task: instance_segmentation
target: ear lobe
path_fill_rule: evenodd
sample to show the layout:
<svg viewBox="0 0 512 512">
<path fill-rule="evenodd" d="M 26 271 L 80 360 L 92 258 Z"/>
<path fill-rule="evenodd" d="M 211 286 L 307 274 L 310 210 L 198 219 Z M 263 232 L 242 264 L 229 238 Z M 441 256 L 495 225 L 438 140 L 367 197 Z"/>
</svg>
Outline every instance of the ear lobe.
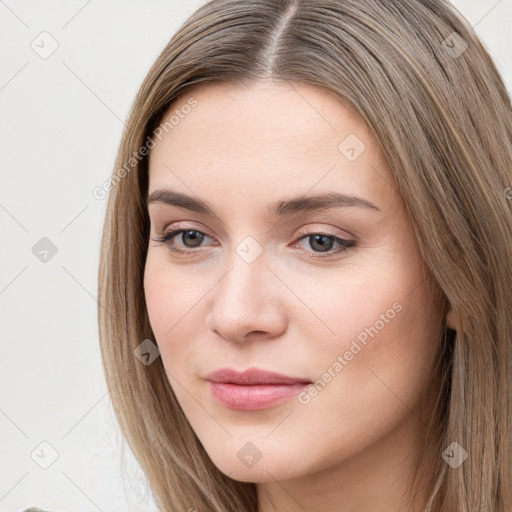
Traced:
<svg viewBox="0 0 512 512">
<path fill-rule="evenodd" d="M 447 327 L 452 329 L 454 330 L 458 330 L 457 322 L 456 321 L 455 316 L 451 309 L 449 309 L 446 315 L 446 323 Z"/>
</svg>

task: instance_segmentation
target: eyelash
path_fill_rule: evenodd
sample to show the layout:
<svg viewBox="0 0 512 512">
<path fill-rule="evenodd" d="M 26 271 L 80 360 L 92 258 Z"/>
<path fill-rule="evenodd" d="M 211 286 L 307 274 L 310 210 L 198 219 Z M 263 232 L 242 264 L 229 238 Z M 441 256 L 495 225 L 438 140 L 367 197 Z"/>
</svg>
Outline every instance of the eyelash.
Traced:
<svg viewBox="0 0 512 512">
<path fill-rule="evenodd" d="M 325 254 L 319 253 L 315 253 L 314 259 L 327 259 L 332 258 L 340 254 L 356 247 L 355 241 L 343 238 L 324 232 L 315 232 L 299 231 L 297 242 L 298 242 L 311 236 L 318 235 L 324 236 L 332 239 L 336 242 L 340 243 L 342 247 L 336 250 L 330 250 L 333 251 Z M 171 239 L 177 235 L 189 231 L 193 231 L 203 236 L 210 238 L 208 235 L 198 230 L 191 228 L 177 228 L 157 238 L 151 238 L 154 242 L 166 243 L 171 251 L 183 255 L 190 255 L 198 252 L 193 249 L 178 249 L 171 244 Z M 304 252 L 310 252 L 303 249 L 300 250 Z"/>
</svg>

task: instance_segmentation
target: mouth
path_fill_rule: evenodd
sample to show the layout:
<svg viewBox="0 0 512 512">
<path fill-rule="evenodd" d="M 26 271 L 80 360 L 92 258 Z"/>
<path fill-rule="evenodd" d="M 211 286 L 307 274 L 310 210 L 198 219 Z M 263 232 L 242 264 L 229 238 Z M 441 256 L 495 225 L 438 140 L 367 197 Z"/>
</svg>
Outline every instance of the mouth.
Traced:
<svg viewBox="0 0 512 512">
<path fill-rule="evenodd" d="M 304 378 L 292 377 L 274 372 L 253 368 L 240 372 L 230 368 L 222 368 L 211 373 L 206 376 L 211 393 L 220 403 L 229 408 L 240 410 L 256 410 L 265 409 L 283 402 L 291 398 L 309 386 L 312 382 Z"/>
</svg>

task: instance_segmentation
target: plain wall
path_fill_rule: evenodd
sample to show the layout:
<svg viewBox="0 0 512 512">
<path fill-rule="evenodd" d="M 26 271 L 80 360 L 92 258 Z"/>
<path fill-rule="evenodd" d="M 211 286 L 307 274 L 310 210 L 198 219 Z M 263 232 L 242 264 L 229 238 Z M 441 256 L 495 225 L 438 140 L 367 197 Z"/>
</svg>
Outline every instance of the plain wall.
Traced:
<svg viewBox="0 0 512 512">
<path fill-rule="evenodd" d="M 178 27 L 203 1 L 123 1 L 118 0 L 42 1 L 7 0 L 0 3 L 0 145 L 1 165 L 0 220 L 2 239 L 0 266 L 0 323 L 1 341 L 0 374 L 0 512 L 20 511 L 31 504 L 54 511 L 85 512 L 154 511 L 142 474 L 129 451 L 124 470 L 121 461 L 121 436 L 114 419 L 101 364 L 98 339 L 96 290 L 100 235 L 107 201 L 93 197 L 92 189 L 103 184 L 111 174 L 122 129 L 137 89 L 152 63 Z M 477 30 L 512 91 L 512 1 L 457 0 L 454 4 Z M 54 449 L 58 455 L 46 470 L 40 466 L 51 463 Z M 54 53 L 46 58 L 42 56 L 58 44 Z"/>
</svg>

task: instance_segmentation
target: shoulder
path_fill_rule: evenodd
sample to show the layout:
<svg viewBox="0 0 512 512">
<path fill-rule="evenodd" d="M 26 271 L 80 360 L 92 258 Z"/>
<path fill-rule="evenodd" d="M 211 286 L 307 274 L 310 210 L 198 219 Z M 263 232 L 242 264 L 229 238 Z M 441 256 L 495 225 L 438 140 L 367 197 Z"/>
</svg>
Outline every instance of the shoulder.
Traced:
<svg viewBox="0 0 512 512">
<path fill-rule="evenodd" d="M 40 508 L 36 507 L 32 507 L 25 509 L 19 512 L 49 512 L 51 511 L 44 510 Z"/>
</svg>

